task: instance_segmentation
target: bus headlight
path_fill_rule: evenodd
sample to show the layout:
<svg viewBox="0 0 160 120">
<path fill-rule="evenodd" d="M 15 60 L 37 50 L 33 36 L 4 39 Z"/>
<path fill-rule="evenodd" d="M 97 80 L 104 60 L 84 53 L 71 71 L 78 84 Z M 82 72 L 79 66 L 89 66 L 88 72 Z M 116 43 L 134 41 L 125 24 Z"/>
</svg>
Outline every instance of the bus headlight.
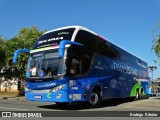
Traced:
<svg viewBox="0 0 160 120">
<path fill-rule="evenodd" d="M 29 92 L 31 90 L 25 86 L 25 92 Z"/>
<path fill-rule="evenodd" d="M 55 92 L 60 90 L 64 88 L 66 84 L 62 84 L 62 85 L 57 86 L 51 89 L 50 92 Z"/>
</svg>

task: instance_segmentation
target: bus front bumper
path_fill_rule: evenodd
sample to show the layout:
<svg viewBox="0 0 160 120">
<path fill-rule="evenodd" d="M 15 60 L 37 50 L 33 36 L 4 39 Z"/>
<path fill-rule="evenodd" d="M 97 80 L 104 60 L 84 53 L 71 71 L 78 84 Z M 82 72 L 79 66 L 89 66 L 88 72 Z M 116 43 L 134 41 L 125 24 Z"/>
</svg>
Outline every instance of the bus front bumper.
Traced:
<svg viewBox="0 0 160 120">
<path fill-rule="evenodd" d="M 68 95 L 69 94 L 65 91 L 62 90 L 58 91 L 54 93 L 55 92 L 51 93 L 37 93 L 27 92 L 25 93 L 26 99 L 27 100 L 33 101 L 46 102 L 69 102 Z"/>
</svg>

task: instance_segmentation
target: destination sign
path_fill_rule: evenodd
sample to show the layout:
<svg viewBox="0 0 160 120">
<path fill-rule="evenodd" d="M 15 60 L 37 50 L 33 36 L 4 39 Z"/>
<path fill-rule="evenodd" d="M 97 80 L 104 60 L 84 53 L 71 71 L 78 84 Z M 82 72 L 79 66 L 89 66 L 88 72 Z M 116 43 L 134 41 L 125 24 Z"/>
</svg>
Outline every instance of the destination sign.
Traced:
<svg viewBox="0 0 160 120">
<path fill-rule="evenodd" d="M 52 46 L 58 46 L 62 40 L 71 40 L 72 38 L 72 36 L 74 32 L 75 28 L 68 28 L 70 29 L 65 29 L 49 32 L 47 33 L 42 35 L 36 42 L 33 48 L 34 49 L 45 47 Z"/>
</svg>

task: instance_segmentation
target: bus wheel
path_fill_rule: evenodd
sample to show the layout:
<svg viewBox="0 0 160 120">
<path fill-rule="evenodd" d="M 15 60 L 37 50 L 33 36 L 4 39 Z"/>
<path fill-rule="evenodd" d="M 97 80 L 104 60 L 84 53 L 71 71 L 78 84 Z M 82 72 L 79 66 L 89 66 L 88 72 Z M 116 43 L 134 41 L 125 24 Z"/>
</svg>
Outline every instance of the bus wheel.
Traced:
<svg viewBox="0 0 160 120">
<path fill-rule="evenodd" d="M 141 99 L 143 99 L 144 95 L 143 89 L 142 91 L 141 89 L 140 98 Z"/>
<path fill-rule="evenodd" d="M 91 106 L 92 107 L 99 107 L 101 102 L 101 96 L 99 92 L 92 92 L 92 93 L 89 99 L 89 103 Z"/>
<path fill-rule="evenodd" d="M 55 102 L 56 104 L 57 105 L 61 107 L 65 107 L 68 103 L 69 102 Z"/>
<path fill-rule="evenodd" d="M 139 91 L 137 89 L 136 93 L 135 100 L 139 100 L 140 96 L 139 95 Z"/>
</svg>

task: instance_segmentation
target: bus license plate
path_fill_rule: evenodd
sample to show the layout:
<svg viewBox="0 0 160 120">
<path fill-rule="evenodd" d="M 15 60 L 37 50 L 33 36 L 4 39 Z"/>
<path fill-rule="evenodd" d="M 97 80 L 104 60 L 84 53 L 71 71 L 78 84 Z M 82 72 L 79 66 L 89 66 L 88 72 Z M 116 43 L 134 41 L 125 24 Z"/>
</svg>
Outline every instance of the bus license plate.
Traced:
<svg viewBox="0 0 160 120">
<path fill-rule="evenodd" d="M 38 95 L 34 96 L 35 99 L 42 99 L 42 96 Z"/>
</svg>

